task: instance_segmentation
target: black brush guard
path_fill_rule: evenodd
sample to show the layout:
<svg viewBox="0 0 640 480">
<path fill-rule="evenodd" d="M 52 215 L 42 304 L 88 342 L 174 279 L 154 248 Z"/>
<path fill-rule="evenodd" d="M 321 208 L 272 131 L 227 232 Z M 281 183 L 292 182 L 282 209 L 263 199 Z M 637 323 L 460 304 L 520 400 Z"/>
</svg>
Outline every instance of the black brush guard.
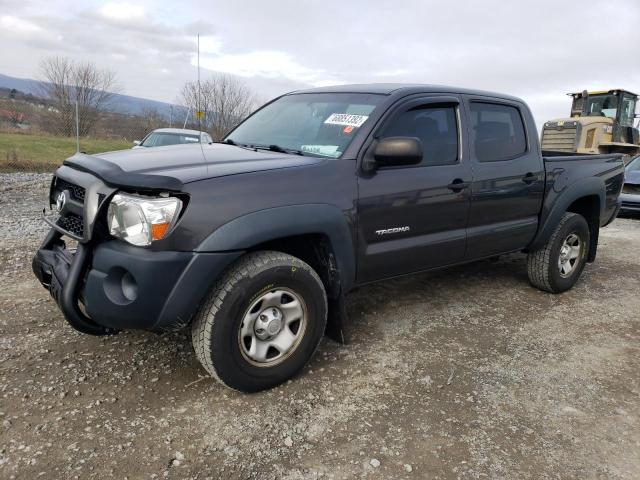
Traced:
<svg viewBox="0 0 640 480">
<path fill-rule="evenodd" d="M 89 258 L 90 250 L 87 245 L 79 243 L 74 254 L 68 249 L 61 238 L 62 234 L 55 229 L 51 229 L 32 261 L 32 268 L 39 281 L 50 293 L 59 306 L 69 324 L 75 329 L 80 332 L 93 335 L 109 335 L 118 333 L 118 330 L 99 325 L 91 320 L 88 316 L 83 313 L 78 304 L 79 294 L 79 281 L 85 274 Z"/>
</svg>

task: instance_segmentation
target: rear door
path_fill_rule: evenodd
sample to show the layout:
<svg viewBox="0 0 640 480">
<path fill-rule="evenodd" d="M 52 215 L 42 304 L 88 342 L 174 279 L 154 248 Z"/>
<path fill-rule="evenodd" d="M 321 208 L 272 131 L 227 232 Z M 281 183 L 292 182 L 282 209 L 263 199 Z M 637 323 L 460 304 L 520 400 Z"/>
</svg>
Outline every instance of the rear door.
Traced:
<svg viewBox="0 0 640 480">
<path fill-rule="evenodd" d="M 380 168 L 372 174 L 361 172 L 358 179 L 359 195 L 357 206 L 358 216 L 358 282 L 362 283 L 462 261 L 465 253 L 465 231 L 468 214 L 471 172 L 462 133 L 465 129 L 463 115 L 460 109 L 460 99 L 456 96 L 435 96 L 413 99 L 400 104 L 386 116 L 381 127 L 377 129 L 367 150 L 369 155 L 377 139 L 396 136 L 418 137 L 421 141 L 424 153 L 423 161 L 418 165 Z"/>
<path fill-rule="evenodd" d="M 484 97 L 465 97 L 465 104 L 470 125 L 469 132 L 470 155 L 473 172 L 469 221 L 467 229 L 467 260 L 521 249 L 527 246 L 535 235 L 544 194 L 544 165 L 535 136 L 536 132 L 527 130 L 527 125 L 535 125 L 528 108 L 520 102 Z"/>
</svg>

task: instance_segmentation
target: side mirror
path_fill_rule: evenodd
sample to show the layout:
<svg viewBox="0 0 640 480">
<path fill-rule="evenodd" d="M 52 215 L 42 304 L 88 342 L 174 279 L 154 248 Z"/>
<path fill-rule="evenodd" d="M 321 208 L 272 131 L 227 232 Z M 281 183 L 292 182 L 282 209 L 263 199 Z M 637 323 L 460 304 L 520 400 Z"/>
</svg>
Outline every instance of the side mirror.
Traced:
<svg viewBox="0 0 640 480">
<path fill-rule="evenodd" d="M 133 142 L 134 146 L 136 146 L 140 145 L 141 141 L 139 140 L 134 140 Z"/>
<path fill-rule="evenodd" d="M 422 142 L 417 137 L 388 137 L 380 140 L 375 147 L 373 154 L 375 162 L 378 166 L 398 166 L 419 164 L 423 158 Z"/>
</svg>

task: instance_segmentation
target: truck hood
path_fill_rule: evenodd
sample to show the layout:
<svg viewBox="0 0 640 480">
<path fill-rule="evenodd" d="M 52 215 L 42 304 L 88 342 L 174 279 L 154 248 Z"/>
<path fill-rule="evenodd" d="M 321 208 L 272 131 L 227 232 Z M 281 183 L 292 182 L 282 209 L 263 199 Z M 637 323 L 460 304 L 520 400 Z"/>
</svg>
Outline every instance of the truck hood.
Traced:
<svg viewBox="0 0 640 480">
<path fill-rule="evenodd" d="M 286 154 L 261 150 L 256 151 L 226 144 L 218 144 L 204 145 L 196 144 L 124 150 L 90 155 L 79 153 L 66 160 L 64 164 L 74 168 L 94 174 L 107 183 L 116 186 L 138 188 L 165 188 L 178 191 L 183 184 L 204 179 L 252 172 L 312 165 L 326 160 L 321 158 Z"/>
</svg>

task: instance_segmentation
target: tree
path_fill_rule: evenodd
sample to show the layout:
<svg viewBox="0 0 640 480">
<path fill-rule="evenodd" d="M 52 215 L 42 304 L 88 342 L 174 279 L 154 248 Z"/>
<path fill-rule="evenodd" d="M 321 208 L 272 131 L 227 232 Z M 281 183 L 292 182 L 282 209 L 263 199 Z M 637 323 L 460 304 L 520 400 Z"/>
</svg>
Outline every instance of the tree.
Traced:
<svg viewBox="0 0 640 480">
<path fill-rule="evenodd" d="M 160 114 L 156 108 L 150 107 L 146 107 L 142 109 L 141 115 L 137 117 L 135 137 L 141 139 L 147 134 L 152 131 L 159 128 L 165 127 L 167 122 L 164 117 Z"/>
<path fill-rule="evenodd" d="M 204 114 L 199 123 L 203 129 L 208 129 L 210 122 L 209 108 L 208 81 L 201 82 L 200 91 L 200 96 L 198 93 L 198 82 L 188 82 L 184 84 L 180 96 L 181 103 L 188 109 L 188 115 L 185 119 L 185 124 L 193 122 L 197 124 L 196 116 L 195 112 L 200 111 Z"/>
<path fill-rule="evenodd" d="M 40 83 L 44 95 L 54 103 L 54 116 L 58 124 L 56 129 L 64 135 L 73 136 L 76 131 L 75 106 L 77 100 L 78 108 L 79 135 L 85 136 L 92 132 L 101 115 L 108 107 L 114 95 L 112 91 L 116 88 L 116 77 L 112 71 L 100 69 L 90 62 L 75 62 L 65 57 L 50 57 L 40 62 L 40 71 L 44 81 Z"/>
<path fill-rule="evenodd" d="M 200 86 L 200 95 L 198 95 L 198 82 L 187 82 L 183 87 L 181 94 L 182 103 L 193 113 L 199 111 L 203 111 L 203 118 L 199 120 L 202 128 L 210 130 L 214 139 L 218 140 L 253 111 L 257 103 L 255 94 L 241 80 L 234 76 L 226 74 L 218 74 L 202 82 Z"/>
<path fill-rule="evenodd" d="M 16 127 L 25 122 L 26 118 L 23 105 L 19 104 L 20 103 L 16 103 L 12 106 L 12 110 L 8 110 L 8 118 L 12 126 Z"/>
</svg>

